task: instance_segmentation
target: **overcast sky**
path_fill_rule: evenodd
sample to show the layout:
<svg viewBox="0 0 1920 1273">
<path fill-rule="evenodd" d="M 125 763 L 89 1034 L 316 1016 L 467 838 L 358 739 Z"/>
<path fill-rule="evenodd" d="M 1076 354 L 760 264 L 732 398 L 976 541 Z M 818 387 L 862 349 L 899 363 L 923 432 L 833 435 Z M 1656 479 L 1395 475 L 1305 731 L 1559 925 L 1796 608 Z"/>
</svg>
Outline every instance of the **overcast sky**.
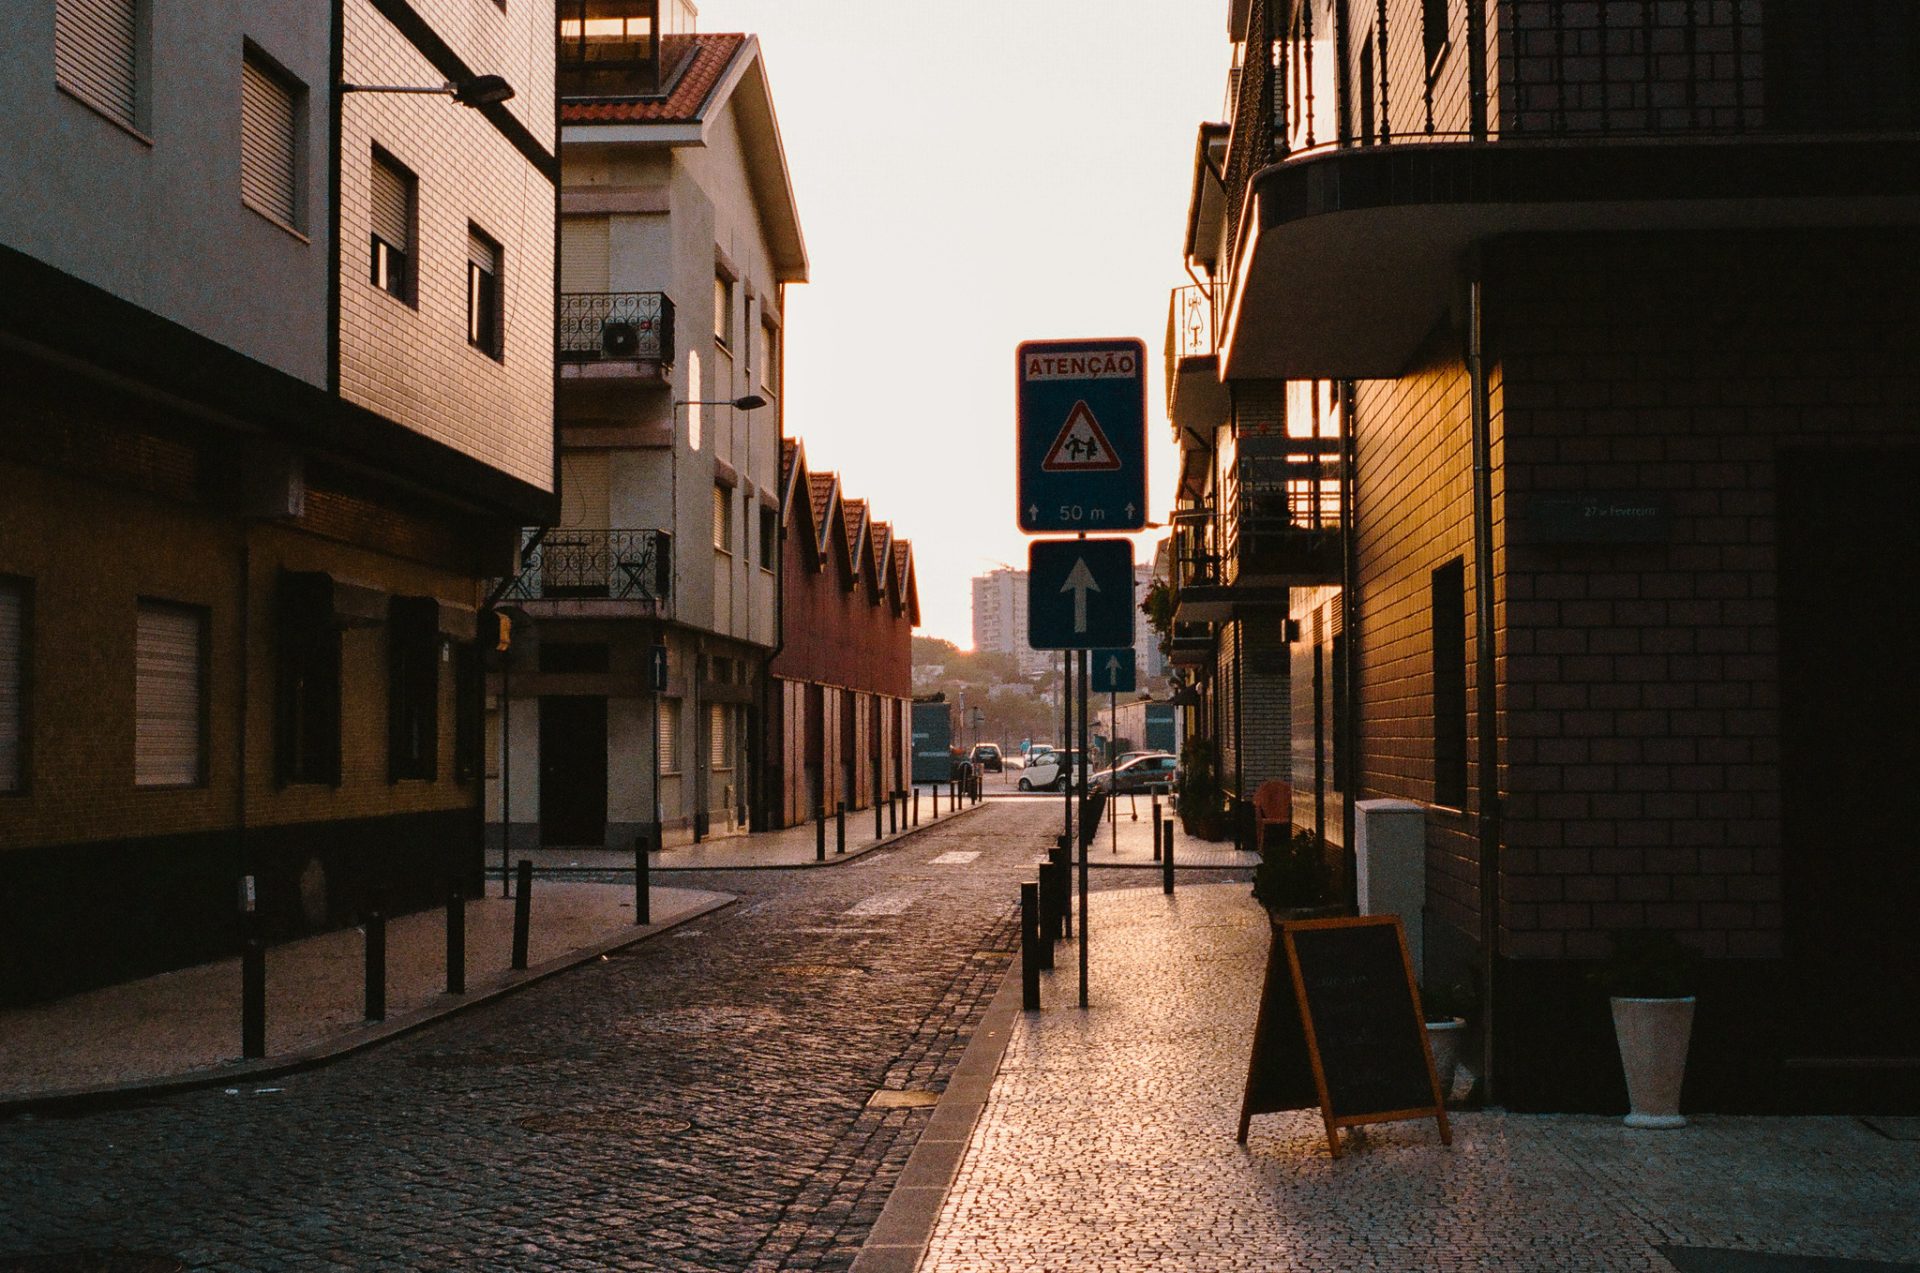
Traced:
<svg viewBox="0 0 1920 1273">
<path fill-rule="evenodd" d="M 971 645 L 969 578 L 1004 562 L 1025 568 L 1027 538 L 1014 525 L 1014 349 L 1020 340 L 1135 335 L 1148 344 L 1151 518 L 1162 522 L 1171 497 L 1173 449 L 1165 414 L 1162 354 L 1169 289 L 1186 281 L 1180 256 L 1198 124 L 1220 117 L 1230 56 L 1223 0 L 976 0 L 966 5 L 913 0 L 701 0 L 700 30 L 753 32 L 761 38 L 814 280 L 788 290 L 786 431 L 803 439 L 811 466 L 840 471 L 846 487 L 915 544 L 924 633 Z"/>
</svg>

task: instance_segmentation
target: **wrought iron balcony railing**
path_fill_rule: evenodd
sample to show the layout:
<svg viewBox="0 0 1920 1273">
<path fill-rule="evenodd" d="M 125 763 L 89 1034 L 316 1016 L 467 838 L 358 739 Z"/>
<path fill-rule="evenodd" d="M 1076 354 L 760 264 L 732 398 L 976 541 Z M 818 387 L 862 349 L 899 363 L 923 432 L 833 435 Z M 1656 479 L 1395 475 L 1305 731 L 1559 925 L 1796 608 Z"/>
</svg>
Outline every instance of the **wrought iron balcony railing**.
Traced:
<svg viewBox="0 0 1920 1273">
<path fill-rule="evenodd" d="M 563 293 L 559 299 L 557 350 L 560 360 L 572 362 L 611 361 L 648 361 L 670 365 L 674 356 L 674 306 L 669 296 L 659 292 L 629 293 Z"/>
<path fill-rule="evenodd" d="M 1339 533 L 1341 506 L 1341 440 L 1336 437 L 1241 438 L 1239 455 L 1230 475 L 1229 497 L 1222 528 L 1226 558 L 1234 563 L 1236 575 L 1280 575 L 1327 580 L 1338 578 L 1340 562 Z"/>
<path fill-rule="evenodd" d="M 672 574 L 672 534 L 661 530 L 555 530 L 550 530 L 540 542 L 523 550 L 521 571 L 503 596 L 510 600 L 598 599 L 663 603 L 669 599 Z"/>
</svg>

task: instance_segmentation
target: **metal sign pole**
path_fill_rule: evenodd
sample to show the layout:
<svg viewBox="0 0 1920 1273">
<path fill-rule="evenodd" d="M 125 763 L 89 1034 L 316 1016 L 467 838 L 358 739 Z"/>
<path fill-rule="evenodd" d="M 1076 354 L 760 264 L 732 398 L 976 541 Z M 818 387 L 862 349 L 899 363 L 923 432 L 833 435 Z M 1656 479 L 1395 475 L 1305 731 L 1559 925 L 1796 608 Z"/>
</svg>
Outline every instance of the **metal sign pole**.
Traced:
<svg viewBox="0 0 1920 1273">
<path fill-rule="evenodd" d="M 1061 738 L 1072 748 L 1073 658 L 1071 652 L 1063 652 L 1063 685 Z M 1062 756 L 1057 768 L 1056 780 L 1060 782 L 1063 794 L 1063 833 L 1068 837 L 1067 842 L 1071 845 L 1073 832 L 1072 775 L 1068 768 L 1068 757 Z"/>
<path fill-rule="evenodd" d="M 1110 712 L 1108 728 L 1110 754 L 1108 767 L 1111 775 L 1108 803 L 1113 806 L 1109 815 L 1111 833 L 1112 853 L 1117 856 L 1117 771 L 1118 751 L 1115 741 L 1117 737 L 1117 690 L 1110 688 Z"/>
<path fill-rule="evenodd" d="M 1088 906 L 1089 874 L 1088 851 L 1091 838 L 1084 830 L 1080 837 L 1079 884 L 1080 914 L 1079 919 L 1079 1007 L 1088 1008 L 1088 939 L 1089 917 Z M 1078 765 L 1080 798 L 1085 799 L 1087 779 L 1088 716 L 1087 710 L 1090 652 L 1084 649 L 1078 653 L 1079 698 L 1078 703 L 1080 748 Z"/>
</svg>

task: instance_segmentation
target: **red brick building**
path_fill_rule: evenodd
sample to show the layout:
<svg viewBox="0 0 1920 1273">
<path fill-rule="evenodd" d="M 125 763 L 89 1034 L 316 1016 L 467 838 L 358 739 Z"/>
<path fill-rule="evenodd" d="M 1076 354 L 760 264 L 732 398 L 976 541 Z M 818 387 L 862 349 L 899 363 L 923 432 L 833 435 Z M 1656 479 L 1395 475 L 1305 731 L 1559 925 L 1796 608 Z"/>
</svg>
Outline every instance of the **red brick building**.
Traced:
<svg viewBox="0 0 1920 1273">
<path fill-rule="evenodd" d="M 1175 423 L 1184 437 L 1181 629 L 1215 721 L 1254 714 L 1239 686 L 1284 667 L 1295 817 L 1337 849 L 1354 843 L 1355 802 L 1388 796 L 1425 807 L 1424 959 L 1431 976 L 1479 975 L 1495 1099 L 1515 1108 L 1618 1109 L 1624 1097 L 1605 1001 L 1588 976 L 1622 930 L 1666 929 L 1705 956 L 1686 1100 L 1695 1109 L 1855 1109 L 1913 1102 L 1920 994 L 1920 857 L 1898 801 L 1913 772 L 1920 685 L 1913 658 L 1920 460 L 1920 19 L 1909 6 L 1681 5 L 1251 0 L 1235 5 L 1239 108 L 1231 129 L 1203 129 L 1188 256 L 1212 275 L 1199 344 L 1171 344 Z M 1240 645 L 1286 649 L 1254 668 Z"/>
<path fill-rule="evenodd" d="M 788 438 L 782 445 L 782 567 L 781 642 L 770 669 L 767 746 L 771 811 L 778 826 L 794 825 L 811 818 L 816 807 L 864 809 L 907 785 L 907 749 L 911 736 L 911 632 L 920 620 L 911 544 L 894 536 L 891 524 L 873 519 L 866 501 L 844 497 L 837 475 L 809 471 L 800 441 Z"/>
</svg>

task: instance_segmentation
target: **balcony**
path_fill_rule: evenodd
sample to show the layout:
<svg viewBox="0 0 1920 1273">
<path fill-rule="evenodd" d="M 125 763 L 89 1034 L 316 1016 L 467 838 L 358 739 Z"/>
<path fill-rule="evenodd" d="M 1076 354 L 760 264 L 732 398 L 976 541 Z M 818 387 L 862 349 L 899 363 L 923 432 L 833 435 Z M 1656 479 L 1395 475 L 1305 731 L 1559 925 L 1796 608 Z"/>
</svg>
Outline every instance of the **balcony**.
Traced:
<svg viewBox="0 0 1920 1273">
<path fill-rule="evenodd" d="M 1284 588 L 1336 583 L 1341 579 L 1340 511 L 1340 439 L 1333 437 L 1241 438 L 1238 461 L 1233 471 L 1229 512 L 1224 524 L 1225 554 L 1232 582 L 1242 585 L 1279 585 Z"/>
<path fill-rule="evenodd" d="M 528 533 L 522 550 L 520 571 L 502 596 L 502 602 L 517 603 L 535 617 L 580 618 L 662 617 L 671 615 L 672 535 L 663 530 L 566 530 L 551 530 L 536 544 Z"/>
<path fill-rule="evenodd" d="M 639 379 L 666 386 L 674 358 L 674 306 L 669 296 L 659 292 L 629 293 L 563 293 L 559 299 L 556 346 L 563 379 Z"/>
<path fill-rule="evenodd" d="M 1165 348 L 1168 415 L 1178 434 L 1189 431 L 1206 438 L 1229 417 L 1228 392 L 1218 377 L 1218 361 L 1213 329 L 1211 299 L 1199 286 L 1188 285 L 1171 290 Z"/>
<path fill-rule="evenodd" d="M 1225 170 L 1228 257 L 1217 272 L 1232 292 L 1220 309 L 1219 358 L 1228 379 L 1395 378 L 1457 298 L 1462 262 L 1478 243 L 1522 233 L 1667 232 L 1867 227 L 1920 219 L 1920 6 L 1887 4 L 1834 7 L 1766 3 L 1606 4 L 1516 0 L 1471 7 L 1465 83 L 1443 95 L 1398 78 L 1389 87 L 1327 72 L 1324 33 L 1281 22 L 1319 7 L 1245 0 L 1235 5 L 1251 54 L 1243 58 Z M 1381 67 L 1420 64 L 1420 26 L 1386 21 L 1348 34 L 1371 42 Z"/>
<path fill-rule="evenodd" d="M 1172 629 L 1169 652 L 1169 660 L 1174 666 L 1191 667 L 1202 667 L 1211 663 L 1214 655 L 1214 640 L 1209 625 L 1176 621 Z"/>
</svg>

